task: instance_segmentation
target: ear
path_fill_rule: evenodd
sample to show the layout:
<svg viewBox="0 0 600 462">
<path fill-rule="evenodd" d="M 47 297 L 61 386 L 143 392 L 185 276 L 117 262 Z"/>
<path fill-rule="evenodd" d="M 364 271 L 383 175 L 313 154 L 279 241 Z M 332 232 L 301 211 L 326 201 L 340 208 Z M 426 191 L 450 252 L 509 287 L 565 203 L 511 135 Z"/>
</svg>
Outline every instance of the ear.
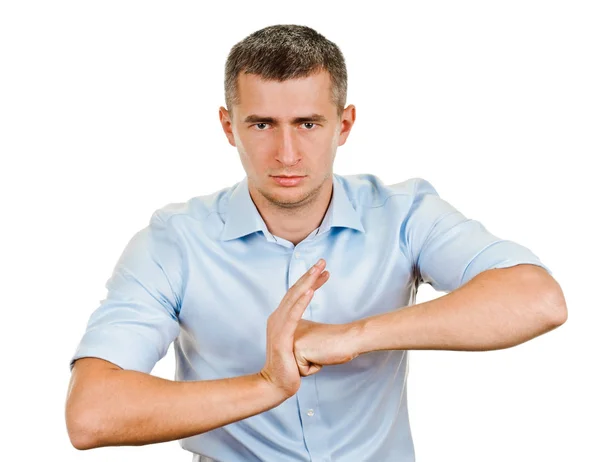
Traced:
<svg viewBox="0 0 600 462">
<path fill-rule="evenodd" d="M 338 146 L 342 146 L 346 141 L 348 136 L 355 121 L 356 117 L 356 109 L 354 105 L 348 105 L 344 110 L 341 117 L 341 127 L 338 142 Z"/>
<path fill-rule="evenodd" d="M 233 127 L 230 115 L 226 108 L 220 106 L 219 111 L 219 117 L 222 127 L 227 138 L 230 144 L 235 147 L 236 146 L 235 142 L 235 138 L 233 132 Z"/>
</svg>

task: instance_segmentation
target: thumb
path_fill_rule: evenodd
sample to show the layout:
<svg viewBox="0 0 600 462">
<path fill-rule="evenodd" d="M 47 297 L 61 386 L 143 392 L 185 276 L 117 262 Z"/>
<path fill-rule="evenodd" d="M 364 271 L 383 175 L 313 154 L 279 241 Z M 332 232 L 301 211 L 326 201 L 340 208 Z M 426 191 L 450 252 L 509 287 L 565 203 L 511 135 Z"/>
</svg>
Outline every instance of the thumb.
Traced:
<svg viewBox="0 0 600 462">
<path fill-rule="evenodd" d="M 311 363 L 306 373 L 306 376 L 308 376 L 312 375 L 316 373 L 322 369 L 322 365 L 314 364 Z"/>
<path fill-rule="evenodd" d="M 319 371 L 322 367 L 322 365 L 312 363 L 306 359 L 303 355 L 300 355 L 295 352 L 295 356 L 299 372 L 301 376 L 309 376 L 314 374 Z"/>
</svg>

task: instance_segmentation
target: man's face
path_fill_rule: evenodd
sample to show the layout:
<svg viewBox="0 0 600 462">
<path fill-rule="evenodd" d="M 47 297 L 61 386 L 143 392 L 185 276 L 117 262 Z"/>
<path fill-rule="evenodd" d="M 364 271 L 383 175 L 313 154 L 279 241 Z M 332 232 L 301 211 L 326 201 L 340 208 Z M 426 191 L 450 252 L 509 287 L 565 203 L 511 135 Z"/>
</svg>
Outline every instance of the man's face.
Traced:
<svg viewBox="0 0 600 462">
<path fill-rule="evenodd" d="M 243 167 L 247 175 L 250 192 L 255 197 L 259 194 L 272 204 L 280 207 L 291 208 L 307 205 L 322 195 L 330 193 L 323 186 L 331 184 L 334 158 L 338 146 L 344 144 L 355 118 L 355 108 L 350 104 L 339 118 L 337 109 L 331 98 L 331 86 L 329 74 L 323 71 L 307 77 L 280 82 L 263 80 L 257 75 L 241 73 L 238 78 L 238 92 L 240 104 L 235 106 L 231 114 L 224 108 L 220 108 L 220 119 L 230 144 L 237 147 Z"/>
</svg>

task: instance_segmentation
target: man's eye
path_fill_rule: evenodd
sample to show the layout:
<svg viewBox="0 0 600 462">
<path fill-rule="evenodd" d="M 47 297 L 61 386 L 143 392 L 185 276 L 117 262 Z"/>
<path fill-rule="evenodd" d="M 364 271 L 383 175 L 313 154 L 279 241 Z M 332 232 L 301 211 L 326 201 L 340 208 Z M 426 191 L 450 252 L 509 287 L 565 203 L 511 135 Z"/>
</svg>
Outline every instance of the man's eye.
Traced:
<svg viewBox="0 0 600 462">
<path fill-rule="evenodd" d="M 258 123 L 254 125 L 256 126 L 259 131 L 264 131 L 264 130 L 268 124 L 266 123 Z"/>
<path fill-rule="evenodd" d="M 314 123 L 310 123 L 306 122 L 308 123 L 303 123 L 303 124 L 308 130 L 312 130 L 312 129 L 315 125 Z"/>
</svg>

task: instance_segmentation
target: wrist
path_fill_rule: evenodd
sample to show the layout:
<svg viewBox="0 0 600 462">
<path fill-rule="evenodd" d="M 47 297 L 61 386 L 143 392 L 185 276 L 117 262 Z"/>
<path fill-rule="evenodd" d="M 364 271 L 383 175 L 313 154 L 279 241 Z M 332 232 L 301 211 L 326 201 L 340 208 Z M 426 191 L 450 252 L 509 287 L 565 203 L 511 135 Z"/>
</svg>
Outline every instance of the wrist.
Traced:
<svg viewBox="0 0 600 462">
<path fill-rule="evenodd" d="M 345 342 L 349 347 L 352 358 L 364 353 L 368 352 L 365 336 L 365 322 L 362 320 L 358 320 L 345 324 L 344 323 L 345 337 Z"/>
<path fill-rule="evenodd" d="M 291 390 L 286 390 L 280 386 L 276 384 L 268 372 L 264 368 L 261 371 L 255 374 L 255 375 L 261 386 L 264 391 L 265 395 L 272 396 L 275 401 L 279 404 L 288 399 L 295 394 L 295 390 L 292 394 Z"/>
</svg>

